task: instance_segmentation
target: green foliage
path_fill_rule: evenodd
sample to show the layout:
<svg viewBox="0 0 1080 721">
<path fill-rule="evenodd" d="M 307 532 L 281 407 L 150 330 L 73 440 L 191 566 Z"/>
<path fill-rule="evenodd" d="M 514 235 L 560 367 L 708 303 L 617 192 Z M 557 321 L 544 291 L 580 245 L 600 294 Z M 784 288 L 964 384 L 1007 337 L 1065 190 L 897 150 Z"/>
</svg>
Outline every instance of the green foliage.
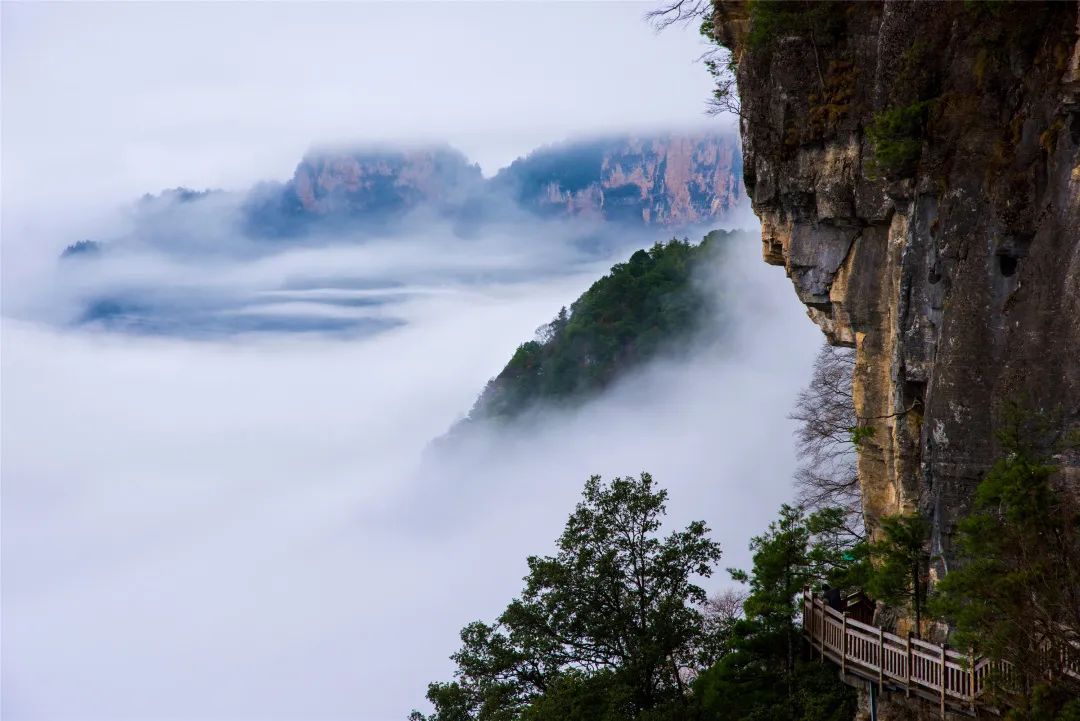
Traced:
<svg viewBox="0 0 1080 721">
<path fill-rule="evenodd" d="M 857 586 L 866 572 L 865 544 L 846 528 L 847 511 L 832 507 L 807 516 L 801 508 L 786 505 L 765 533 L 752 539 L 753 563 L 752 572 L 732 571 L 733 578 L 749 584 L 750 593 L 744 606 L 745 617 L 731 629 L 730 650 L 719 662 L 702 673 L 694 682 L 694 697 L 703 720 L 794 720 L 846 721 L 854 717 L 855 693 L 838 680 L 833 670 L 800 660 L 801 638 L 796 623 L 800 608 L 799 598 L 804 585 L 819 588 L 826 583 L 846 588 Z"/>
<path fill-rule="evenodd" d="M 748 46 L 754 50 L 764 48 L 781 36 L 809 34 L 815 44 L 831 44 L 841 37 L 846 28 L 844 3 L 825 1 L 807 3 L 800 0 L 750 0 L 750 30 L 747 41 Z"/>
<path fill-rule="evenodd" d="M 921 154 L 926 118 L 932 101 L 919 101 L 906 106 L 891 109 L 876 113 L 866 131 L 873 146 L 874 164 L 878 173 L 889 179 L 909 176 L 914 173 Z"/>
<path fill-rule="evenodd" d="M 741 615 L 733 611 L 735 595 L 714 598 L 712 612 L 696 579 L 708 577 L 721 552 L 700 520 L 661 538 L 667 496 L 645 472 L 638 478 L 617 478 L 608 483 L 591 477 L 559 540 L 556 556 L 529 557 L 525 589 L 492 625 L 474 621 L 461 631 L 462 648 L 452 657 L 458 667 L 453 682 L 430 684 L 427 697 L 436 710 L 428 717 L 414 710 L 410 721 L 849 721 L 855 714 L 856 695 L 829 667 L 801 660 L 801 638 L 796 619 L 802 585 L 848 584 L 865 572 L 865 544 L 845 527 L 847 511 L 829 508 L 808 515 L 800 508 L 785 505 L 767 531 L 751 541 L 754 563 L 750 573 L 732 572 L 750 586 Z"/>
<path fill-rule="evenodd" d="M 635 718 L 630 689 L 621 675 L 610 671 L 604 671 L 589 675 L 572 670 L 561 676 L 526 708 L 520 716 L 522 721 L 631 721 Z"/>
<path fill-rule="evenodd" d="M 752 538 L 750 545 L 753 555 L 753 572 L 732 571 L 733 578 L 749 583 L 750 594 L 745 605 L 746 616 L 773 630 L 791 628 L 800 609 L 797 599 L 806 585 L 819 590 L 824 584 L 851 589 L 859 586 L 865 573 L 865 543 L 846 528 L 847 512 L 840 508 L 826 508 L 807 515 L 803 509 L 784 504 L 781 508 L 779 518 L 771 523 L 766 533 Z"/>
<path fill-rule="evenodd" d="M 622 719 L 686 699 L 680 668 L 695 656 L 705 625 L 699 608 L 706 595 L 695 579 L 709 576 L 720 555 L 720 546 L 708 538 L 709 529 L 699 520 L 661 539 L 659 533 L 666 510 L 667 492 L 657 488 L 649 473 L 637 478 L 617 478 L 605 484 L 595 475 L 586 483 L 583 498 L 567 522 L 555 556 L 529 557 L 525 588 L 492 625 L 474 621 L 461 631 L 462 647 L 452 658 L 457 664 L 456 681 L 429 686 L 428 699 L 436 709 L 429 721 L 580 718 Z"/>
<path fill-rule="evenodd" d="M 866 441 L 874 438 L 875 434 L 875 430 L 873 426 L 867 425 L 857 425 L 848 428 L 851 438 L 851 442 L 854 446 L 858 446 Z"/>
<path fill-rule="evenodd" d="M 709 721 L 850 721 L 854 718 L 857 705 L 856 692 L 838 679 L 835 669 L 818 663 L 798 660 L 790 674 L 776 666 L 777 651 L 763 643 L 762 637 L 748 630 L 745 642 L 715 666 L 705 671 L 695 680 L 693 688 L 701 719 Z"/>
<path fill-rule="evenodd" d="M 634 253 L 627 262 L 616 265 L 567 309 L 563 308 L 555 319 L 540 330 L 538 339 L 521 344 L 501 373 L 488 384 L 469 414 L 469 420 L 515 417 L 541 403 L 579 401 L 608 385 L 625 371 L 664 350 L 673 352 L 690 342 L 706 313 L 709 298 L 694 283 L 695 274 L 712 258 L 713 248 L 728 239 L 729 233 L 721 231 L 710 233 L 699 246 L 676 240 Z"/>
<path fill-rule="evenodd" d="M 1060 669 L 1060 653 L 1076 640 L 1075 629 L 1080 628 L 1080 509 L 1070 492 L 1057 488 L 1053 482 L 1057 469 L 1049 460 L 1050 449 L 1040 447 L 1039 438 L 1047 438 L 1045 418 L 1025 416 L 1015 404 L 1007 404 L 1002 413 L 1006 422 L 998 438 L 1006 454 L 990 469 L 976 490 L 973 512 L 959 523 L 957 541 L 963 561 L 937 584 L 933 610 L 955 624 L 957 644 L 973 646 L 978 653 L 1013 663 L 1020 672 L 1019 680 L 997 689 L 1016 710 L 1017 719 L 1055 718 L 1048 709 L 1064 706 L 1052 702 L 1064 686 L 1073 694 L 1080 693 L 1080 684 L 1068 684 Z M 1057 681 L 1035 694 L 1048 677 Z"/>
<path fill-rule="evenodd" d="M 926 603 L 929 575 L 930 552 L 929 547 L 930 524 L 922 515 L 915 513 L 887 516 L 882 518 L 879 525 L 880 538 L 870 545 L 870 556 L 874 560 L 867 584 L 867 589 L 872 596 L 889 604 L 904 605 L 914 614 L 916 633 L 921 633 L 921 622 Z"/>
<path fill-rule="evenodd" d="M 1080 721 L 1080 699 L 1075 688 L 1069 689 L 1064 684 L 1044 681 L 1033 688 L 1030 697 L 1030 702 L 1006 714 L 1006 721 Z"/>
</svg>

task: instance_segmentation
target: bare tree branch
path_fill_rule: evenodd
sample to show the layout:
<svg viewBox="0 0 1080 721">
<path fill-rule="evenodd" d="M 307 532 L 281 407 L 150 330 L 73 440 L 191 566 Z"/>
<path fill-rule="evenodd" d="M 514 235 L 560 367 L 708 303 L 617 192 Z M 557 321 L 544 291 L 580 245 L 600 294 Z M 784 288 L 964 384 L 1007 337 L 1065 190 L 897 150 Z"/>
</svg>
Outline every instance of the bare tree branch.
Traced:
<svg viewBox="0 0 1080 721">
<path fill-rule="evenodd" d="M 797 452 L 800 462 L 795 478 L 800 502 L 806 507 L 812 509 L 836 506 L 848 510 L 852 529 L 858 533 L 862 532 L 861 492 L 856 467 L 857 450 L 853 437 L 854 429 L 860 424 L 853 403 L 852 380 L 854 369 L 854 353 L 849 349 L 824 345 L 816 358 L 809 385 L 800 392 L 790 418 L 800 423 L 795 431 Z"/>
<path fill-rule="evenodd" d="M 660 7 L 645 14 L 645 18 L 658 32 L 676 24 L 685 24 L 697 20 L 703 19 L 711 15 L 713 11 L 711 0 L 674 0 Z"/>
<path fill-rule="evenodd" d="M 700 32 L 709 44 L 709 49 L 697 59 L 703 63 L 716 82 L 712 95 L 706 102 L 706 115 L 717 115 L 730 113 L 742 117 L 736 79 L 737 64 L 731 51 L 721 45 L 715 36 L 713 22 L 714 7 L 711 0 L 670 0 L 665 4 L 645 14 L 645 19 L 658 32 L 677 24 L 684 25 L 693 22 L 701 22 Z"/>
</svg>

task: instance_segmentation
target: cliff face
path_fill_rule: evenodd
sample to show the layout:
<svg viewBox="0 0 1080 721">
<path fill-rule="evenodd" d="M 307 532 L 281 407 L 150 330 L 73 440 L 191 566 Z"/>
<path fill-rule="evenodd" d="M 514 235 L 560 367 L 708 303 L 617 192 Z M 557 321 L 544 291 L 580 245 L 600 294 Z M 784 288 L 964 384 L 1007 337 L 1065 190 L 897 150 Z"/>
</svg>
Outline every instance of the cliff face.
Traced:
<svg viewBox="0 0 1080 721">
<path fill-rule="evenodd" d="M 447 146 L 404 148 L 389 147 L 315 152 L 302 159 L 289 182 L 264 184 L 252 190 L 245 205 L 246 229 L 254 235 L 276 237 L 303 233 L 321 222 L 390 224 L 419 209 L 471 222 L 525 211 L 547 217 L 578 218 L 680 228 L 721 220 L 744 202 L 738 139 L 731 134 L 700 133 L 633 137 L 625 136 L 564 143 L 536 150 L 485 180 L 478 167 Z"/>
<path fill-rule="evenodd" d="M 733 51 L 741 106 L 745 184 L 761 223 L 764 260 L 784 266 L 809 314 L 832 343 L 856 347 L 854 387 L 857 414 L 874 430 L 860 451 L 859 468 L 869 523 L 886 514 L 918 508 L 933 518 L 935 550 L 950 562 L 950 533 L 969 506 L 974 488 L 996 455 L 997 402 L 1012 397 L 1062 417 L 1062 425 L 1080 426 L 1080 57 L 1077 4 L 884 2 L 808 5 L 718 1 L 715 6 L 715 37 Z M 1065 457 L 1066 474 L 1080 475 L 1080 461 Z"/>
<path fill-rule="evenodd" d="M 737 137 L 717 134 L 694 134 L 648 137 L 623 137 L 571 143 L 540 149 L 516 161 L 500 172 L 493 182 L 497 187 L 508 191 L 523 205 L 545 214 L 591 217 L 670 226 L 689 225 L 719 219 L 743 200 L 740 181 L 741 163 Z"/>
<path fill-rule="evenodd" d="M 421 148 L 401 150 L 374 150 L 339 153 L 327 152 L 307 155 L 297 167 L 289 186 L 302 211 L 316 215 L 324 215 L 336 213 L 397 212 L 411 209 L 423 203 L 437 205 L 457 204 L 476 190 L 482 180 L 479 166 L 469 164 L 465 156 L 448 148 Z"/>
</svg>

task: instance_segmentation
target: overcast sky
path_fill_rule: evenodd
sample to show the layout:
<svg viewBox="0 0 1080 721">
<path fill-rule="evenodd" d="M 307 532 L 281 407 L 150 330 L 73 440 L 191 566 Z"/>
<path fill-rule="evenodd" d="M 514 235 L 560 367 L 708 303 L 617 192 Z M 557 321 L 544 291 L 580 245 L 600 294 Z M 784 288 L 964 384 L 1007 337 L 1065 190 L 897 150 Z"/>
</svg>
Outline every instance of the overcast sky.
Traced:
<svg viewBox="0 0 1080 721">
<path fill-rule="evenodd" d="M 702 116 L 710 80 L 697 60 L 704 48 L 695 27 L 673 28 L 658 36 L 642 19 L 650 4 L 614 3 L 57 3 L 3 3 L 3 185 L 5 210 L 53 205 L 58 199 L 70 207 L 89 207 L 176 185 L 237 188 L 261 179 L 288 177 L 303 151 L 314 143 L 400 138 L 449 140 L 491 173 L 536 145 L 583 133 L 721 122 Z"/>
</svg>

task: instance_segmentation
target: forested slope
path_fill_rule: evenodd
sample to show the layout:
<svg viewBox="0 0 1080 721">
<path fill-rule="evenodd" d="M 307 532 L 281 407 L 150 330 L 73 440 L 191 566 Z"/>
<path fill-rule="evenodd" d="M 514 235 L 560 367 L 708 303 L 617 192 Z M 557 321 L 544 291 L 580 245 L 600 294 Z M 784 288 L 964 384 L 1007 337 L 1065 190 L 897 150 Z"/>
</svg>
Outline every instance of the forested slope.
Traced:
<svg viewBox="0 0 1080 721">
<path fill-rule="evenodd" d="M 540 328 L 535 339 L 521 343 L 503 370 L 489 382 L 470 412 L 467 421 L 515 417 L 542 404 L 568 404 L 585 400 L 617 380 L 621 375 L 660 354 L 682 353 L 699 334 L 706 319 L 711 329 L 723 329 L 723 316 L 718 307 L 716 289 L 706 287 L 705 276 L 709 264 L 722 262 L 724 246 L 737 240 L 740 232 L 712 231 L 697 245 L 674 239 L 634 253 L 626 262 L 617 264 L 569 307 L 561 309 L 550 323 Z"/>
</svg>

